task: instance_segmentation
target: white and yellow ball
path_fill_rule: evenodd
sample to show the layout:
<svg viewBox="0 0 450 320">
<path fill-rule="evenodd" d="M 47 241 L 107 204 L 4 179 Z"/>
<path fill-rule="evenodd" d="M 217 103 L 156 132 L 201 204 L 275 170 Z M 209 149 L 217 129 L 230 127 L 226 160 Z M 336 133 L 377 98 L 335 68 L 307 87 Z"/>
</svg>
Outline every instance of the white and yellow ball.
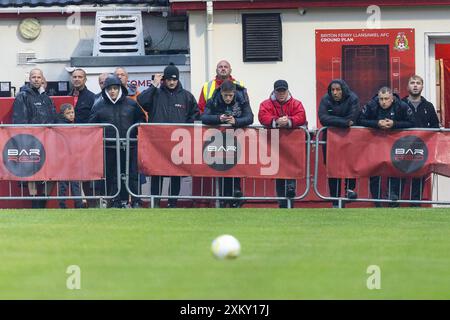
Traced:
<svg viewBox="0 0 450 320">
<path fill-rule="evenodd" d="M 239 241 L 234 237 L 230 235 L 222 235 L 213 240 L 211 247 L 212 252 L 216 258 L 221 259 L 233 259 L 238 257 L 241 251 L 241 247 Z"/>
</svg>

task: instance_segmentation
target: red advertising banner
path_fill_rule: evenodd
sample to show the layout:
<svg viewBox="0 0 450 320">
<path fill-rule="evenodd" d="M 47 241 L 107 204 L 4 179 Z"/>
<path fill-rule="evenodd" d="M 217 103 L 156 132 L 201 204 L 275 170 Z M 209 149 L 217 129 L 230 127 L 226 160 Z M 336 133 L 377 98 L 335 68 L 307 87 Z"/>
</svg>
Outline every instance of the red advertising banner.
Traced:
<svg viewBox="0 0 450 320">
<path fill-rule="evenodd" d="M 402 97 L 407 95 L 407 79 L 415 73 L 415 36 L 414 29 L 332 29 L 328 30 L 316 30 L 316 87 L 317 107 L 323 95 L 327 93 L 328 84 L 334 79 L 343 79 L 358 96 L 362 105 L 366 104 L 377 93 L 378 89 L 384 86 L 390 87 Z"/>
<path fill-rule="evenodd" d="M 0 132 L 0 148 L 1 152 L 0 175 L 0 180 L 32 181 L 47 180 L 63 181 L 74 180 L 96 180 L 103 177 L 103 161 L 104 157 L 103 144 L 103 127 L 1 127 Z"/>
<path fill-rule="evenodd" d="M 329 128 L 327 135 L 327 159 L 336 159 L 327 163 L 327 177 L 343 178 L 379 176 L 392 177 L 420 177 L 433 172 L 450 178 L 450 153 L 446 152 L 450 149 L 450 132 L 426 131 L 413 130 L 409 131 L 388 131 L 364 128 L 341 129 L 337 128 Z"/>
<path fill-rule="evenodd" d="M 138 161 L 139 171 L 147 175 L 170 176 L 226 177 L 279 178 L 304 178 L 306 173 L 306 133 L 301 129 L 287 130 L 255 128 L 234 129 L 229 127 L 206 127 L 199 125 L 189 126 L 161 125 L 141 125 L 138 129 Z"/>
</svg>

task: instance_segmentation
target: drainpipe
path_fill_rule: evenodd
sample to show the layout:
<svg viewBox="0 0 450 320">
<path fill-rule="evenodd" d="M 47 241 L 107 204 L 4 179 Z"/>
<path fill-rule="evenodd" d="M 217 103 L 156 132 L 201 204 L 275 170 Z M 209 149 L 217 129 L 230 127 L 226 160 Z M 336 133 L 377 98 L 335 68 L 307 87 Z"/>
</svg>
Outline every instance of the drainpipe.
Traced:
<svg viewBox="0 0 450 320">
<path fill-rule="evenodd" d="M 214 32 L 213 25 L 213 2 L 212 0 L 208 0 L 206 3 L 206 21 L 207 25 L 206 44 L 206 74 L 205 76 L 206 82 L 213 73 L 214 68 L 213 63 L 213 30 Z"/>
<path fill-rule="evenodd" d="M 207 25 L 206 44 L 206 58 L 205 79 L 207 82 L 209 78 L 213 73 L 213 44 L 213 30 L 214 32 L 213 23 L 213 0 L 207 0 L 206 5 L 206 21 Z M 219 179 L 214 179 L 215 182 L 216 194 L 220 194 L 219 185 Z M 215 204 L 217 209 L 220 205 L 220 201 L 221 200 L 217 199 Z"/>
</svg>

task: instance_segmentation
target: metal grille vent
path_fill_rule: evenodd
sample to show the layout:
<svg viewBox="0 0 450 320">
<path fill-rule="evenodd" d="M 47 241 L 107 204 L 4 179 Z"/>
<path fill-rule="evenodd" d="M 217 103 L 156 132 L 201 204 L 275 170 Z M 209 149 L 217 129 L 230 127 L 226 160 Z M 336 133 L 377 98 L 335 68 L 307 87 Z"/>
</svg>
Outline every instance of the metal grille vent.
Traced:
<svg viewBox="0 0 450 320">
<path fill-rule="evenodd" d="M 145 55 L 144 47 L 142 21 L 141 12 L 135 11 L 117 13 L 113 12 L 97 12 L 96 17 L 96 37 L 94 41 L 94 45 L 93 56 L 134 56 Z"/>
<path fill-rule="evenodd" d="M 26 65 L 33 64 L 30 60 L 36 59 L 36 53 L 34 52 L 18 52 L 17 55 L 17 65 Z"/>
<path fill-rule="evenodd" d="M 280 14 L 243 14 L 243 51 L 244 61 L 282 61 L 282 30 Z"/>
</svg>

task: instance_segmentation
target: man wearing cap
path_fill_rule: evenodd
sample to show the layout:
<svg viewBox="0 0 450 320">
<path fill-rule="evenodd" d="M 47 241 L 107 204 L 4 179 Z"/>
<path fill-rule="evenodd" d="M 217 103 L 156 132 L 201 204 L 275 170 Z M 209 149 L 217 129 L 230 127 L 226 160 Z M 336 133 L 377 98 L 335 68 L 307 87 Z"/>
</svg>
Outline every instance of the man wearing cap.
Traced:
<svg viewBox="0 0 450 320">
<path fill-rule="evenodd" d="M 306 116 L 304 108 L 301 102 L 293 97 L 289 91 L 288 83 L 284 80 L 277 80 L 274 84 L 274 89 L 268 99 L 263 101 L 260 105 L 258 116 L 260 123 L 265 126 L 271 128 L 296 128 L 306 124 Z M 276 179 L 276 189 L 278 197 L 284 197 L 293 198 L 296 194 L 296 180 L 292 179 Z M 287 208 L 287 200 L 279 200 L 279 208 Z"/>
<path fill-rule="evenodd" d="M 202 88 L 200 95 L 198 104 L 200 112 L 203 113 L 207 102 L 212 97 L 215 90 L 220 87 L 225 80 L 229 80 L 238 85 L 244 88 L 243 83 L 234 79 L 231 75 L 232 70 L 229 62 L 225 60 L 218 61 L 216 68 L 216 77 L 212 80 L 208 82 L 205 82 Z M 245 89 L 243 93 L 247 94 Z"/>
<path fill-rule="evenodd" d="M 137 101 L 148 113 L 150 123 L 192 123 L 199 119 L 199 112 L 197 103 L 193 95 L 188 91 L 183 88 L 179 80 L 179 70 L 175 65 L 171 64 L 164 69 L 163 75 L 159 74 L 155 74 L 154 79 L 149 88 L 144 91 L 138 96 Z M 151 195 L 160 195 L 162 178 L 161 176 L 152 176 L 151 183 Z M 171 185 L 170 192 L 173 197 L 179 195 L 180 189 L 180 177 L 171 177 Z M 173 198 L 169 200 L 169 207 L 174 208 L 177 204 L 177 199 Z"/>
</svg>

